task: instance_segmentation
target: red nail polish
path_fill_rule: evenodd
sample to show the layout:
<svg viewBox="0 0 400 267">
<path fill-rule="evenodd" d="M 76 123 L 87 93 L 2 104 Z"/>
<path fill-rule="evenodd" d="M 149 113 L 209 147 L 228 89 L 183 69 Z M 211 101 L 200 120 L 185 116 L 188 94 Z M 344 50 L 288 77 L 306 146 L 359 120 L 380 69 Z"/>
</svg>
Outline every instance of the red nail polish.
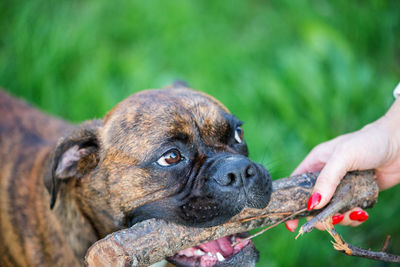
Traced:
<svg viewBox="0 0 400 267">
<path fill-rule="evenodd" d="M 351 220 L 359 221 L 362 222 L 368 219 L 369 217 L 369 216 L 365 211 L 361 210 L 362 211 L 353 211 L 349 216 Z"/>
<path fill-rule="evenodd" d="M 332 216 L 332 224 L 335 225 L 339 223 L 343 220 L 344 216 L 345 215 L 339 214 L 335 214 L 337 215 Z"/>
<path fill-rule="evenodd" d="M 296 230 L 294 229 L 289 228 L 288 224 L 286 223 L 285 222 L 285 226 L 287 229 L 288 230 L 291 232 L 294 232 Z"/>
<path fill-rule="evenodd" d="M 307 208 L 308 211 L 312 210 L 312 209 L 320 203 L 321 199 L 321 194 L 317 192 L 313 193 L 310 197 L 308 201 Z"/>
</svg>

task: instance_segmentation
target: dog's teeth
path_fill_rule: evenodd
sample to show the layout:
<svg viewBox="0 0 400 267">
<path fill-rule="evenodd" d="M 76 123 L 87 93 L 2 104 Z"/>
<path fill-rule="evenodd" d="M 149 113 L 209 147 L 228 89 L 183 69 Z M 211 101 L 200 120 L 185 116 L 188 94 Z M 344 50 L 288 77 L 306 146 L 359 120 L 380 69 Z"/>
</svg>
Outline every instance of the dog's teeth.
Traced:
<svg viewBox="0 0 400 267">
<path fill-rule="evenodd" d="M 233 234 L 231 237 L 231 243 L 235 243 L 236 238 Z"/>
<path fill-rule="evenodd" d="M 216 255 L 219 262 L 225 261 L 225 259 L 221 253 L 219 252 L 217 252 Z"/>
<path fill-rule="evenodd" d="M 215 257 L 216 256 L 211 253 L 211 252 L 207 252 L 207 255 L 211 257 Z"/>
<path fill-rule="evenodd" d="M 180 256 L 193 257 L 195 254 L 195 248 L 189 248 L 178 252 L 179 257 Z"/>
<path fill-rule="evenodd" d="M 202 256 L 206 254 L 202 251 L 203 250 L 198 249 L 196 251 L 195 249 L 194 255 L 197 256 Z"/>
</svg>

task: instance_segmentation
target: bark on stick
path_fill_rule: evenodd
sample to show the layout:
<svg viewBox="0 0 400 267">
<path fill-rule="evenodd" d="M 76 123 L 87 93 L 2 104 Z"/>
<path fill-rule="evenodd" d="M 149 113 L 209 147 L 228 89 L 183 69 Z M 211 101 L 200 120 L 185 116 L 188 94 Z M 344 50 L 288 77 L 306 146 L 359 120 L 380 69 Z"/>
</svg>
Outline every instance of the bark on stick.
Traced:
<svg viewBox="0 0 400 267">
<path fill-rule="evenodd" d="M 202 243 L 236 233 L 248 231 L 259 227 L 273 224 L 292 214 L 305 208 L 318 174 L 313 172 L 301 175 L 280 179 L 273 182 L 273 191 L 270 202 L 265 209 L 245 209 L 226 223 L 218 226 L 207 228 L 199 228 L 189 227 L 154 219 L 149 220 L 136 224 L 130 228 L 115 232 L 98 241 L 89 248 L 85 259 L 88 266 L 147 266 L 173 255 L 179 251 Z M 347 191 L 353 197 L 345 197 L 340 204 L 340 211 L 345 211 L 357 206 L 365 209 L 373 206 L 376 202 L 379 191 L 374 171 L 349 172 L 339 186 L 337 192 L 344 186 L 351 188 Z M 318 211 L 300 213 L 297 218 L 318 214 Z"/>
</svg>

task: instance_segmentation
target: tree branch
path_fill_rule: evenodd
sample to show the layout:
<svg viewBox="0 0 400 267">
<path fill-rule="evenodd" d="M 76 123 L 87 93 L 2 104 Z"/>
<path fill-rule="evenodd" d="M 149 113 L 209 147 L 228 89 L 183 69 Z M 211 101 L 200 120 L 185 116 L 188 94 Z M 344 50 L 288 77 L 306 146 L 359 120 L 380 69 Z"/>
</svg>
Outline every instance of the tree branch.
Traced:
<svg viewBox="0 0 400 267">
<path fill-rule="evenodd" d="M 400 263 L 400 256 L 391 254 L 384 252 L 388 244 L 388 237 L 386 240 L 384 246 L 381 251 L 378 252 L 360 248 L 352 245 L 346 242 L 336 231 L 331 222 L 324 221 L 323 224 L 327 231 L 333 238 L 335 242 L 332 242 L 334 249 L 339 251 L 347 255 L 361 257 L 370 259 L 383 261 L 387 262 Z"/>
</svg>

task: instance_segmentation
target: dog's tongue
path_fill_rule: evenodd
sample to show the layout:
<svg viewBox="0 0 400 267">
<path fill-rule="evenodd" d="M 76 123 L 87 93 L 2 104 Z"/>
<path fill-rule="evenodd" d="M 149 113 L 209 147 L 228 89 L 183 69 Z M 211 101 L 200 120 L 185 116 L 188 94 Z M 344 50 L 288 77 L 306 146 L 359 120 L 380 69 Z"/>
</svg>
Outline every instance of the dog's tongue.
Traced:
<svg viewBox="0 0 400 267">
<path fill-rule="evenodd" d="M 229 239 L 227 238 L 229 237 L 224 237 L 217 240 L 214 240 L 207 243 L 201 244 L 197 247 L 200 247 L 203 251 L 208 252 L 215 254 L 218 252 L 220 252 L 224 257 L 229 256 L 233 253 L 234 248 L 233 248 Z"/>
<path fill-rule="evenodd" d="M 215 266 L 219 262 L 223 262 L 232 259 L 232 257 L 238 253 L 252 241 L 246 239 L 242 239 L 238 234 L 225 237 L 189 248 L 180 251 L 172 257 L 169 258 L 169 261 L 179 266 L 197 266 L 208 267 Z M 224 263 L 224 266 L 228 266 L 228 263 Z M 233 242 L 237 245 L 232 246 Z"/>
</svg>

